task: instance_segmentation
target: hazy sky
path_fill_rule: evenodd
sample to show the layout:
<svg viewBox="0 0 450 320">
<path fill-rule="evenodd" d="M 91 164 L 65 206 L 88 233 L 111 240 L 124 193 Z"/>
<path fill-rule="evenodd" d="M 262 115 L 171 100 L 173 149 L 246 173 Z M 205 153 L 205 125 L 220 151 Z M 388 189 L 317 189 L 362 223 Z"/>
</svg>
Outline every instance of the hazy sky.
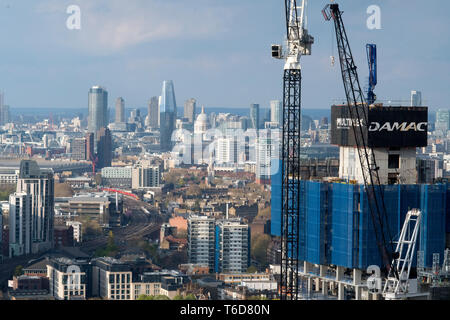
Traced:
<svg viewBox="0 0 450 320">
<path fill-rule="evenodd" d="M 87 98 L 89 87 L 100 84 L 108 89 L 111 108 L 118 96 L 124 97 L 127 107 L 143 107 L 151 96 L 160 95 L 163 80 L 174 80 L 177 102 L 181 107 L 186 99 L 193 97 L 208 107 L 245 107 L 255 102 L 267 107 L 271 99 L 281 99 L 283 63 L 270 57 L 270 44 L 283 42 L 284 34 L 284 0 L 0 0 L 0 38 L 2 42 L 0 53 L 0 87 L 5 93 L 5 102 L 12 107 L 24 107 L 87 108 Z M 376 92 L 380 99 L 409 99 L 410 90 L 421 90 L 426 104 L 433 108 L 449 108 L 450 65 L 448 55 L 450 51 L 450 20 L 448 16 L 450 2 L 438 0 L 423 1 L 415 0 L 340 0 L 353 53 L 357 61 L 361 82 L 365 83 L 368 75 L 365 48 L 366 43 L 377 43 L 379 53 L 379 83 Z M 321 11 L 327 1 L 310 0 L 308 10 L 309 31 L 316 39 L 312 57 L 303 57 L 303 107 L 308 108 L 328 108 L 334 99 L 344 97 L 339 66 L 331 67 L 329 56 L 338 54 L 332 37 L 333 29 L 331 22 L 324 22 Z M 368 5 L 380 5 L 382 30 L 369 30 L 366 25 Z M 75 4 L 81 8 L 81 30 L 66 29 L 67 7 Z"/>
</svg>

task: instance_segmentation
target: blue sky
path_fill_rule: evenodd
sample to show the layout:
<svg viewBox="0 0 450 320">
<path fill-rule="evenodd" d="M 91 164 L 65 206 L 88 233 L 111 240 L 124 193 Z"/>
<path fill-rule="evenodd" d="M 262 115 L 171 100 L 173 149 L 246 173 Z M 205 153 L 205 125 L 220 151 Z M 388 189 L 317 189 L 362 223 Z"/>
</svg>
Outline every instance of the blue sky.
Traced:
<svg viewBox="0 0 450 320">
<path fill-rule="evenodd" d="M 0 87 L 5 93 L 5 102 L 13 107 L 87 108 L 87 92 L 92 85 L 102 85 L 108 89 L 111 108 L 118 96 L 124 97 L 127 107 L 143 107 L 151 96 L 160 95 L 163 80 L 174 80 L 177 104 L 181 106 L 191 96 L 207 107 L 245 107 L 257 102 L 264 107 L 273 99 L 281 99 L 283 62 L 270 58 L 270 44 L 282 42 L 284 35 L 284 1 L 280 0 L 34 0 L 0 0 L 0 37 L 2 41 L 0 56 Z M 438 0 L 423 1 L 415 0 L 340 0 L 353 53 L 357 61 L 361 82 L 365 84 L 368 73 L 365 52 L 365 43 L 378 44 L 379 82 L 376 92 L 379 98 L 386 100 L 408 99 L 411 90 L 421 90 L 426 104 L 433 108 L 449 108 L 450 63 L 448 56 L 450 49 L 450 20 L 447 16 L 450 8 L 450 2 Z M 328 1 L 310 0 L 308 10 L 309 31 L 316 39 L 312 56 L 303 58 L 303 107 L 328 109 L 334 98 L 343 98 L 343 88 L 338 65 L 330 67 L 330 56 L 337 53 L 332 37 L 332 24 L 323 20 L 321 10 Z M 80 5 L 82 30 L 72 32 L 66 28 L 67 7 L 73 4 Z M 370 30 L 366 27 L 367 7 L 373 4 L 380 5 L 382 30 Z"/>
</svg>

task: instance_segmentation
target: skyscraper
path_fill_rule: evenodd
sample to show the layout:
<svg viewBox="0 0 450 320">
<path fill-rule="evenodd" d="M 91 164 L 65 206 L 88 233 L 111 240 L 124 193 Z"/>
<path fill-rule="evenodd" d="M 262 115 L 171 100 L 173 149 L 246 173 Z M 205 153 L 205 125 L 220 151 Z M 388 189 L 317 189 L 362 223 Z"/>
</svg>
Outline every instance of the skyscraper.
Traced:
<svg viewBox="0 0 450 320">
<path fill-rule="evenodd" d="M 159 109 L 159 98 L 157 97 L 152 97 L 149 102 L 148 105 L 148 113 L 146 121 L 146 125 L 154 129 L 159 127 L 159 116 L 160 118 Z"/>
<path fill-rule="evenodd" d="M 192 98 L 185 102 L 184 109 L 184 118 L 188 119 L 189 121 L 189 123 L 193 123 L 195 121 L 196 109 L 196 100 Z"/>
<path fill-rule="evenodd" d="M 411 106 L 414 107 L 418 107 L 422 106 L 422 95 L 420 91 L 411 91 Z"/>
<path fill-rule="evenodd" d="M 259 104 L 251 104 L 250 109 L 250 114 L 251 128 L 254 129 L 258 130 L 259 129 L 260 117 L 260 108 Z"/>
<path fill-rule="evenodd" d="M 97 151 L 98 161 L 97 168 L 100 169 L 111 166 L 112 160 L 112 137 L 111 133 L 109 129 L 105 127 L 100 129 L 97 134 Z"/>
<path fill-rule="evenodd" d="M 118 97 L 116 101 L 115 118 L 115 122 L 118 123 L 124 123 L 125 121 L 125 102 L 123 98 L 122 97 Z"/>
<path fill-rule="evenodd" d="M 271 122 L 276 123 L 279 125 L 277 126 L 281 126 L 283 121 L 283 117 L 281 101 L 278 100 L 274 100 L 270 102 L 271 110 Z"/>
<path fill-rule="evenodd" d="M 446 109 L 440 109 L 436 114 L 436 122 L 435 129 L 438 131 L 442 131 L 442 133 L 446 134 L 449 129 L 450 131 L 450 110 Z"/>
<path fill-rule="evenodd" d="M 89 97 L 88 106 L 89 110 L 88 125 L 88 132 L 92 132 L 96 136 L 97 132 L 102 128 L 106 127 L 109 123 L 108 114 L 108 95 L 107 91 L 103 88 L 99 86 L 93 86 L 89 91 Z"/>
<path fill-rule="evenodd" d="M 163 86 L 159 109 L 160 109 L 160 143 L 161 151 L 165 152 L 172 150 L 172 134 L 175 129 L 177 112 L 176 105 L 175 93 L 173 83 L 171 80 L 163 82 Z"/>
<path fill-rule="evenodd" d="M 9 106 L 5 105 L 4 102 L 4 94 L 2 93 L 0 93 L 0 125 L 4 125 L 10 122 L 10 115 Z"/>
<path fill-rule="evenodd" d="M 53 239 L 54 199 L 54 177 L 51 169 L 40 169 L 38 165 L 35 161 L 23 160 L 20 165 L 19 175 L 16 192 L 18 194 L 25 194 L 30 196 L 31 224 L 32 252 L 34 253 L 51 248 L 53 244 Z"/>
</svg>

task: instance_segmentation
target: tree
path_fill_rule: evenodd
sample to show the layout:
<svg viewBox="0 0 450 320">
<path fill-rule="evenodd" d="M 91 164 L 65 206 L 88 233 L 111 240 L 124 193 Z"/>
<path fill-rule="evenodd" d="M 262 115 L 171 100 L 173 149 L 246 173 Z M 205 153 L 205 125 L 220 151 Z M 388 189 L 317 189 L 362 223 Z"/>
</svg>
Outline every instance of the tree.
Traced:
<svg viewBox="0 0 450 320">
<path fill-rule="evenodd" d="M 115 245 L 115 241 L 113 231 L 109 231 L 108 238 L 108 247 L 111 247 Z"/>
<path fill-rule="evenodd" d="M 155 300 L 155 297 L 153 296 L 144 295 L 140 295 L 137 300 Z"/>
<path fill-rule="evenodd" d="M 24 271 L 23 273 L 23 267 L 22 265 L 18 265 L 14 270 L 14 276 L 18 277 L 22 275 L 23 275 Z"/>
<path fill-rule="evenodd" d="M 265 266 L 267 262 L 267 249 L 269 245 L 271 240 L 271 236 L 264 234 L 260 234 L 262 235 L 257 235 L 252 242 L 251 247 L 251 253 L 253 258 L 257 261 L 263 266 Z"/>
<path fill-rule="evenodd" d="M 186 300 L 197 300 L 194 294 L 189 294 L 183 299 Z"/>
<path fill-rule="evenodd" d="M 55 183 L 55 189 L 54 187 L 55 193 L 55 197 L 72 197 L 74 193 L 73 190 L 69 184 L 65 183 Z"/>
<path fill-rule="evenodd" d="M 256 267 L 252 265 L 253 266 L 251 266 L 247 269 L 247 273 L 256 273 L 258 271 Z"/>
<path fill-rule="evenodd" d="M 154 300 L 170 300 L 170 298 L 166 296 L 162 295 L 158 295 L 154 297 Z"/>
</svg>

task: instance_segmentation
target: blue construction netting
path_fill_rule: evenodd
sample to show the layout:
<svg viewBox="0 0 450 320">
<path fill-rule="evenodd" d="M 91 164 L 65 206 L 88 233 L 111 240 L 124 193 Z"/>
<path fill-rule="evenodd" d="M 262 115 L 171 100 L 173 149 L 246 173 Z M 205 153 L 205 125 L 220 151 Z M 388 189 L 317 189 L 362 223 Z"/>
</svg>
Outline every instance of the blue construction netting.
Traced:
<svg viewBox="0 0 450 320">
<path fill-rule="evenodd" d="M 272 174 L 271 181 L 271 235 L 281 237 L 281 212 L 282 204 L 281 200 L 282 194 L 282 177 L 281 170 L 277 170 L 279 171 L 273 175 Z M 280 159 L 279 164 L 279 168 L 281 168 L 282 161 Z"/>
<path fill-rule="evenodd" d="M 442 261 L 443 253 L 445 249 L 446 235 L 446 230 L 445 226 L 446 222 L 446 209 L 447 189 L 446 185 L 440 184 L 435 185 L 421 185 L 421 196 L 420 198 L 422 214 L 422 220 L 420 234 L 420 243 L 419 250 L 424 251 L 425 263 L 426 267 L 432 267 L 433 253 L 439 253 Z"/>
<path fill-rule="evenodd" d="M 299 213 L 302 218 L 300 222 L 300 234 L 299 259 L 316 264 L 331 264 L 351 268 L 365 269 L 371 265 L 383 265 L 378 245 L 376 241 L 371 214 L 367 202 L 367 196 L 362 185 L 355 185 L 343 183 L 333 183 L 306 181 L 302 181 L 301 188 L 300 209 Z M 384 199 L 390 232 L 394 241 L 398 240 L 407 212 L 414 208 L 420 208 L 423 213 L 420 236 L 415 250 L 424 250 L 426 267 L 431 267 L 433 253 L 440 253 L 442 258 L 445 247 L 446 232 L 450 231 L 450 205 L 446 205 L 450 199 L 450 185 L 438 184 L 434 185 L 399 185 L 383 186 Z M 281 236 L 281 174 L 272 176 L 272 190 L 271 233 L 275 236 Z"/>
<path fill-rule="evenodd" d="M 354 250 L 353 235 L 354 221 L 353 217 L 354 213 L 354 202 L 356 187 L 355 185 L 345 184 L 332 184 L 332 195 L 331 199 L 332 203 L 331 224 L 331 264 L 351 268 L 353 265 L 353 254 Z"/>
</svg>

